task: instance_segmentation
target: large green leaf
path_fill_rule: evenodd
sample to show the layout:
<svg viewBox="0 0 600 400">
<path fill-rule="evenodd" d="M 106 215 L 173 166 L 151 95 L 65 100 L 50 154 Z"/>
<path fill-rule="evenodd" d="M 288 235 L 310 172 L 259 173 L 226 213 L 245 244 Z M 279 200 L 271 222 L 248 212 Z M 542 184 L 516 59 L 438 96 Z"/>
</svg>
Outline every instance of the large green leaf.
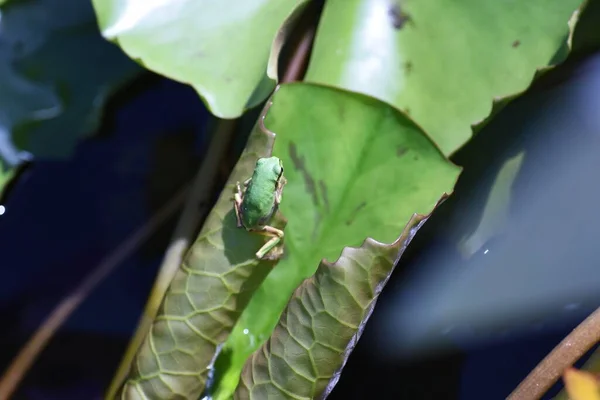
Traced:
<svg viewBox="0 0 600 400">
<path fill-rule="evenodd" d="M 282 159 L 288 181 L 284 191 L 281 209 L 289 220 L 285 233 L 285 256 L 257 291 L 235 327 L 215 365 L 216 386 L 212 389 L 215 399 L 228 399 L 239 381 L 239 374 L 246 359 L 271 333 L 292 293 L 304 279 L 314 274 L 322 258 L 336 260 L 345 246 L 357 246 L 368 236 L 385 243 L 394 242 L 414 212 L 430 212 L 442 193 L 451 191 L 460 170 L 444 157 L 418 126 L 392 107 L 369 97 L 311 84 L 297 83 L 282 86 L 274 95 L 273 105 L 266 118 L 266 126 L 278 134 L 273 153 Z M 349 292 L 342 290 L 329 293 L 333 297 L 347 298 Z M 332 318 L 331 327 L 338 323 Z"/>
<path fill-rule="evenodd" d="M 277 79 L 277 58 L 281 47 L 284 30 L 280 30 L 291 16 L 308 0 L 219 0 L 169 0 L 160 2 L 144 0 L 93 0 L 104 36 L 117 42 L 133 59 L 138 59 L 148 68 L 175 80 L 192 85 L 203 98 L 214 115 L 224 118 L 240 117 L 244 110 L 263 101 L 274 87 Z"/>
<path fill-rule="evenodd" d="M 234 399 L 252 399 L 281 398 L 306 399 L 326 398 L 337 382 L 347 359 L 357 342 L 384 286 L 393 271 L 395 264 L 427 217 L 418 215 L 412 218 L 398 239 L 389 246 L 367 238 L 360 248 L 345 248 L 337 261 L 332 264 L 322 261 L 315 275 L 305 280 L 294 293 L 269 340 L 246 362 L 242 374 L 242 380 L 235 393 Z"/>
<path fill-rule="evenodd" d="M 449 0 L 397 1 L 381 0 L 327 0 L 320 22 L 306 80 L 335 86 L 371 95 L 389 103 L 411 115 L 432 137 L 445 154 L 452 154 L 471 137 L 471 126 L 485 119 L 491 111 L 493 101 L 521 92 L 529 86 L 537 70 L 561 60 L 565 54 L 566 42 L 572 30 L 568 23 L 579 11 L 582 0 L 533 0 L 527 1 L 467 0 L 461 1 Z"/>
<path fill-rule="evenodd" d="M 262 130 L 259 123 L 250 138 L 246 148 L 230 177 L 218 201 L 208 217 L 198 237 L 187 253 L 181 266 L 171 283 L 156 317 L 136 356 L 129 375 L 120 393 L 121 399 L 197 399 L 203 391 L 218 344 L 224 342 L 250 297 L 274 265 L 273 261 L 257 261 L 255 253 L 265 241 L 264 237 L 237 228 L 232 199 L 236 182 L 242 182 L 251 176 L 257 159 L 272 154 L 273 135 Z M 286 224 L 279 214 L 277 226 L 282 227 Z M 112 388 L 107 398 L 114 398 Z"/>
<path fill-rule="evenodd" d="M 521 166 L 527 158 L 527 150 L 520 138 L 525 137 L 534 142 L 531 146 L 537 147 L 533 138 L 543 131 L 539 136 L 546 137 L 552 134 L 546 126 L 540 125 L 540 115 L 552 115 L 560 121 L 569 113 L 567 104 L 572 104 L 573 89 L 568 88 L 572 85 L 559 83 L 573 79 L 573 66 L 578 65 L 576 57 L 570 64 L 549 72 L 538 81 L 540 90 L 534 89 L 529 91 L 506 108 L 482 129 L 482 141 L 478 143 L 471 142 L 460 151 L 468 149 L 467 154 L 456 153 L 457 158 L 464 160 L 467 173 L 461 176 L 467 181 L 461 184 L 476 188 L 463 192 L 473 199 L 467 209 L 453 212 L 452 222 L 449 226 L 460 226 L 459 230 L 448 233 L 459 239 L 458 247 L 463 256 L 469 257 L 479 250 L 485 242 L 505 230 L 513 200 L 512 185 L 520 173 Z M 591 0 L 587 5 L 578 20 L 573 33 L 572 44 L 573 56 L 579 57 L 600 48 L 600 0 Z M 550 97 L 555 97 L 560 92 L 559 99 L 548 104 L 546 100 Z M 563 100 L 565 96 L 570 100 Z M 559 88 L 554 88 L 558 83 Z"/>
</svg>

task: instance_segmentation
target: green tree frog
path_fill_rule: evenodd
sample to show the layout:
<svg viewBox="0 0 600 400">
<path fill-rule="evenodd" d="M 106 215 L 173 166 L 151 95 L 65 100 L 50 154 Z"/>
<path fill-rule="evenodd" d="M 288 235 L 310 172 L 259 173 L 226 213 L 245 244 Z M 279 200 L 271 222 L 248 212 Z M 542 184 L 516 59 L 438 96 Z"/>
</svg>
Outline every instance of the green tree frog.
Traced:
<svg viewBox="0 0 600 400">
<path fill-rule="evenodd" d="M 234 207 L 237 219 L 237 227 L 272 238 L 256 252 L 256 258 L 261 259 L 282 241 L 284 235 L 283 231 L 268 225 L 271 219 L 277 210 L 282 198 L 283 187 L 287 182 L 283 175 L 283 168 L 282 161 L 277 157 L 258 158 L 252 177 L 243 183 L 244 191 L 238 181 L 236 192 L 234 196 Z"/>
</svg>

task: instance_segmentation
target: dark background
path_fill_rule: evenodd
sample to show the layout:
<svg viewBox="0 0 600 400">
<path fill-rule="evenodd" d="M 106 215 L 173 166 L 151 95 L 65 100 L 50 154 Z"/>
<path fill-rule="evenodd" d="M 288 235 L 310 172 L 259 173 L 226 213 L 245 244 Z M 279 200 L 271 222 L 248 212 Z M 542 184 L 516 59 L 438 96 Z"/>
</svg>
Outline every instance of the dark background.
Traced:
<svg viewBox="0 0 600 400">
<path fill-rule="evenodd" d="M 597 189 L 597 143 L 600 136 L 600 63 L 595 55 L 572 61 L 542 85 L 507 109 L 453 160 L 466 168 L 455 193 L 423 228 L 398 266 L 338 384 L 330 398 L 427 399 L 503 399 L 548 352 L 599 303 L 595 245 L 598 234 Z M 0 363 L 5 367 L 56 304 L 104 258 L 136 230 L 194 175 L 206 151 L 208 114 L 195 92 L 190 88 L 147 72 L 121 89 L 110 100 L 96 136 L 81 140 L 73 156 L 65 161 L 34 160 L 2 199 L 7 211 L 0 218 L 0 248 L 3 278 L 0 284 Z M 98 399 L 109 383 L 140 314 L 176 220 L 176 215 L 93 292 L 48 346 L 19 389 L 16 399 Z M 517 180 L 508 230 L 488 242 L 467 262 L 456 250 L 457 220 L 478 219 L 482 201 L 471 189 L 489 178 L 497 165 L 521 148 L 529 155 Z M 403 327 L 411 326 L 413 337 L 426 336 L 436 351 L 406 355 L 392 344 L 403 342 Z M 433 311 L 454 305 L 457 328 L 450 335 Z M 420 269 L 440 288 L 416 290 L 401 298 Z M 496 322 L 483 321 L 475 310 L 462 316 L 459 312 L 479 303 L 489 307 L 482 312 Z M 230 149 L 229 162 L 237 157 L 245 139 L 240 136 Z M 447 275 L 471 280 L 466 288 L 438 277 Z M 561 296 L 555 295 L 572 277 L 575 287 Z M 529 226 L 539 234 L 521 237 Z M 412 323 L 411 312 L 426 315 Z M 447 293 L 436 300 L 430 293 Z M 523 277 L 522 271 L 535 271 L 539 272 Z M 512 302 L 501 297 L 507 293 Z"/>
</svg>

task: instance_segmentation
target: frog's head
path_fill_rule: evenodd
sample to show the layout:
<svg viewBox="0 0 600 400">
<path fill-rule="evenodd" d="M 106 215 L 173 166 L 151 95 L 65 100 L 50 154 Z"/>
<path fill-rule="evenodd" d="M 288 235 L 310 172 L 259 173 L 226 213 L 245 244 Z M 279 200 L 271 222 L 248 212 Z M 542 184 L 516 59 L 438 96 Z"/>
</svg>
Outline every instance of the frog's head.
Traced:
<svg viewBox="0 0 600 400">
<path fill-rule="evenodd" d="M 268 172 L 278 179 L 283 175 L 283 166 L 282 161 L 277 157 L 273 156 L 271 157 L 259 158 L 256 165 L 256 169 L 261 171 Z"/>
</svg>

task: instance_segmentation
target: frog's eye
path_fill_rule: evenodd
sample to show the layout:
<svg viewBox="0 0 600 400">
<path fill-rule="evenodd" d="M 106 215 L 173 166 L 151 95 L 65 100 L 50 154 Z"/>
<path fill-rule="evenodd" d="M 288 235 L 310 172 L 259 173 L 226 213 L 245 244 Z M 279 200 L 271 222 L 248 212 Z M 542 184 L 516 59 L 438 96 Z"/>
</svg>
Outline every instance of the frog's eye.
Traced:
<svg viewBox="0 0 600 400">
<path fill-rule="evenodd" d="M 279 179 L 283 174 L 283 167 L 281 163 L 281 161 L 278 165 L 274 165 L 273 167 L 273 171 L 278 177 Z"/>
</svg>

